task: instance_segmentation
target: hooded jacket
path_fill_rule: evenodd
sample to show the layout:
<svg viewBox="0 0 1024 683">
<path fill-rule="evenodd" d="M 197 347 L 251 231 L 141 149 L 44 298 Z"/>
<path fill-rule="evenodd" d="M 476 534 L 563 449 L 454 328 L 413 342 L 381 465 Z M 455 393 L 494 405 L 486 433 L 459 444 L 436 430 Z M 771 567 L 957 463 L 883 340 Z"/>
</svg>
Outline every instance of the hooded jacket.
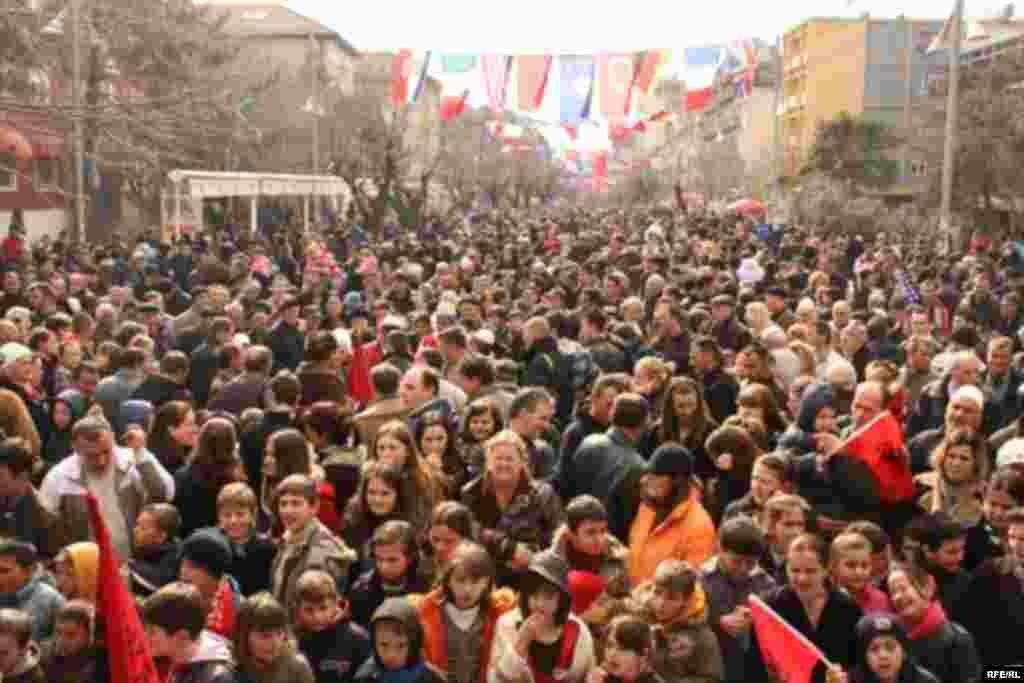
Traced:
<svg viewBox="0 0 1024 683">
<path fill-rule="evenodd" d="M 816 383 L 806 389 L 801 399 L 796 422 L 783 434 L 779 441 L 778 447 L 795 450 L 798 454 L 802 454 L 815 451 L 816 446 L 813 437 L 816 431 L 815 424 L 818 413 L 824 408 L 833 406 L 836 398 L 835 393 L 831 385 L 824 383 Z"/>
<path fill-rule="evenodd" d="M 417 605 L 418 618 L 424 629 L 424 637 L 423 650 L 426 661 L 447 677 L 451 666 L 447 645 L 444 615 L 445 604 L 447 600 L 444 586 L 439 586 L 422 598 Z M 481 631 L 480 669 L 482 674 L 481 683 L 487 683 L 487 665 L 491 660 L 491 655 L 497 623 L 501 616 L 516 606 L 516 596 L 510 589 L 499 589 L 488 594 L 481 603 L 483 614 L 483 623 Z"/>
<path fill-rule="evenodd" d="M 56 613 L 65 603 L 64 597 L 53 587 L 42 579 L 42 575 L 38 572 L 22 587 L 13 593 L 0 595 L 0 607 L 7 608 L 16 608 L 29 614 L 32 618 L 33 631 L 32 636 L 33 640 L 40 642 L 52 634 Z"/>
<path fill-rule="evenodd" d="M 443 677 L 428 663 L 423 660 L 424 631 L 416 610 L 407 598 L 389 598 L 376 610 L 370 621 L 370 637 L 373 644 L 372 656 L 364 662 L 357 673 L 355 679 L 358 683 L 443 683 Z M 397 623 L 409 640 L 409 659 L 403 669 L 396 671 L 385 670 L 376 649 L 375 636 L 376 624 L 383 621 Z"/>
<path fill-rule="evenodd" d="M 530 664 L 522 659 L 515 650 L 515 645 L 519 627 L 524 619 L 521 609 L 517 607 L 505 614 L 498 620 L 488 673 L 488 683 L 537 683 Z M 560 683 L 582 683 L 590 671 L 596 666 L 595 645 L 588 626 L 571 613 L 568 620 L 579 630 L 569 668 L 557 673 Z"/>
<path fill-rule="evenodd" d="M 71 437 L 73 425 L 86 413 L 86 399 L 78 390 L 68 389 L 59 393 L 54 400 L 54 407 L 58 403 L 63 404 L 68 410 L 70 417 L 66 427 L 62 429 L 58 428 L 55 421 L 51 420 L 51 424 L 43 450 L 42 457 L 47 467 L 51 467 L 61 461 L 73 451 Z"/>
<path fill-rule="evenodd" d="M 708 623 L 708 599 L 703 587 L 698 582 L 679 615 L 669 622 L 660 623 L 653 608 L 655 584 L 652 580 L 634 589 L 630 601 L 630 610 L 653 627 L 655 641 L 653 664 L 655 671 L 667 681 L 682 683 L 704 683 L 708 681 L 721 681 L 723 674 L 723 661 L 717 638 Z"/>
<path fill-rule="evenodd" d="M 236 672 L 229 644 L 226 640 L 208 631 L 203 630 L 200 634 L 198 646 L 191 660 L 172 671 L 167 683 L 240 683 L 240 678 Z"/>
</svg>

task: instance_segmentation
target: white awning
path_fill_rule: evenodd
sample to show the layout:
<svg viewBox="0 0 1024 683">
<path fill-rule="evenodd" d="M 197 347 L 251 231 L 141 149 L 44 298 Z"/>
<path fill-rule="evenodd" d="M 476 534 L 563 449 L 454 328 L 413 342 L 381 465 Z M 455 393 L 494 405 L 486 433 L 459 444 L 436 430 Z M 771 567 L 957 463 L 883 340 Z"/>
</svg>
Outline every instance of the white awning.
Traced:
<svg viewBox="0 0 1024 683">
<path fill-rule="evenodd" d="M 186 194 L 197 199 L 220 197 L 293 196 L 329 196 L 348 195 L 347 184 L 338 176 L 318 175 L 274 174 L 180 170 L 168 172 L 168 179 L 175 184 L 187 183 Z"/>
</svg>

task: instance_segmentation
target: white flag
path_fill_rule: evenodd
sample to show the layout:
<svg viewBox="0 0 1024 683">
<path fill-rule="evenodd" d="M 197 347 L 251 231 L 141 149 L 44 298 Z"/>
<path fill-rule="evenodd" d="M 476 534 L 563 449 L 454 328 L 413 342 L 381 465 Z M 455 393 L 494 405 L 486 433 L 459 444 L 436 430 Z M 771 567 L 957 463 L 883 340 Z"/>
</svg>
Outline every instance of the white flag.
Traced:
<svg viewBox="0 0 1024 683">
<path fill-rule="evenodd" d="M 951 48 L 954 40 L 954 24 L 958 15 L 960 18 L 958 29 L 960 32 L 961 41 L 965 36 L 963 16 L 963 0 L 955 0 L 954 8 L 950 16 L 945 23 L 942 30 L 935 38 L 929 46 L 927 52 L 929 54 L 937 51 Z"/>
</svg>

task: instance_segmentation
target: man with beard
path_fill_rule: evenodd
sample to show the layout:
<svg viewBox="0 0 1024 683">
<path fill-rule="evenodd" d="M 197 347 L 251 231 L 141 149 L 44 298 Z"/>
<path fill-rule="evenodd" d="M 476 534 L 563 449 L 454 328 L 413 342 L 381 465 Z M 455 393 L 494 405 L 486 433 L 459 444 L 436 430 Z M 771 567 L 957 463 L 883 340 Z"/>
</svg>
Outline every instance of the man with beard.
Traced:
<svg viewBox="0 0 1024 683">
<path fill-rule="evenodd" d="M 674 559 L 685 560 L 695 567 L 700 566 L 714 555 L 716 536 L 712 520 L 700 502 L 698 493 L 692 484 L 694 472 L 693 457 L 689 450 L 679 444 L 669 443 L 660 446 L 653 454 L 642 482 L 642 501 L 629 530 L 629 552 L 628 571 L 632 585 L 639 585 L 654 578 L 657 567 L 663 560 Z"/>
<path fill-rule="evenodd" d="M 67 542 L 87 541 L 91 536 L 88 509 L 85 499 L 86 491 L 92 492 L 99 501 L 100 510 L 109 527 L 113 546 L 122 557 L 131 557 L 131 531 L 140 512 L 148 502 L 170 502 L 174 496 L 174 479 L 144 446 L 144 437 L 137 431 L 130 441 L 131 447 L 115 446 L 113 432 L 109 424 L 102 416 L 90 415 L 76 422 L 71 435 L 75 451 L 48 472 L 39 490 L 39 499 L 45 509 L 61 516 Z M 131 495 L 123 494 L 130 489 Z"/>
<path fill-rule="evenodd" d="M 946 434 L 958 429 L 974 432 L 983 431 L 985 402 L 983 392 L 975 386 L 965 384 L 954 391 L 946 407 L 943 426 L 923 431 L 909 440 L 907 447 L 910 453 L 911 466 L 915 474 L 926 472 L 931 468 L 930 459 L 932 451 L 942 440 Z"/>
</svg>

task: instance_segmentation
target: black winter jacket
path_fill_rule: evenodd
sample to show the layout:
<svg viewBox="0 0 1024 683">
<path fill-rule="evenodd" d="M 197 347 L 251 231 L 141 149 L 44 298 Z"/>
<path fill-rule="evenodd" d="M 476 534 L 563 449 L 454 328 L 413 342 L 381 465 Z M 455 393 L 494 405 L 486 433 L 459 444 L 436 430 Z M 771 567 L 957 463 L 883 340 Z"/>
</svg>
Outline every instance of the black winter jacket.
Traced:
<svg viewBox="0 0 1024 683">
<path fill-rule="evenodd" d="M 851 637 L 863 613 L 861 609 L 848 595 L 833 588 L 828 588 L 828 597 L 817 628 L 812 626 L 798 597 L 791 587 L 783 586 L 765 598 L 765 602 L 792 626 L 819 647 L 828 660 L 847 669 L 855 661 L 857 653 L 856 641 Z M 747 683 L 770 683 L 773 679 L 762 658 L 756 632 L 752 632 L 751 641 L 747 652 L 744 670 Z M 813 671 L 812 683 L 823 683 L 825 679 L 825 666 L 820 661 Z"/>
<path fill-rule="evenodd" d="M 974 637 L 981 661 L 987 667 L 1015 664 L 1024 664 L 1024 653 L 1019 638 L 1011 634 L 1019 634 L 1024 627 L 1024 586 L 1005 560 L 1000 558 L 987 560 L 975 571 L 967 588 L 954 608 L 952 616 L 968 630 Z"/>
<path fill-rule="evenodd" d="M 300 651 L 308 660 L 318 683 L 351 683 L 360 667 L 373 655 L 367 631 L 347 619 L 344 619 L 323 631 L 300 634 L 298 643 Z"/>
<path fill-rule="evenodd" d="M 935 631 L 927 636 L 909 642 L 909 652 L 916 660 L 918 664 L 935 675 L 943 683 L 977 683 L 982 678 L 982 669 L 974 639 L 962 625 L 947 620 Z"/>
<path fill-rule="evenodd" d="M 557 488 L 564 501 L 569 501 L 578 495 L 587 494 L 595 496 L 600 500 L 608 500 L 618 478 L 626 467 L 644 465 L 644 460 L 639 453 L 639 444 L 630 442 L 618 428 L 613 428 L 606 433 L 591 435 L 584 440 L 574 455 L 561 461 Z"/>
</svg>

